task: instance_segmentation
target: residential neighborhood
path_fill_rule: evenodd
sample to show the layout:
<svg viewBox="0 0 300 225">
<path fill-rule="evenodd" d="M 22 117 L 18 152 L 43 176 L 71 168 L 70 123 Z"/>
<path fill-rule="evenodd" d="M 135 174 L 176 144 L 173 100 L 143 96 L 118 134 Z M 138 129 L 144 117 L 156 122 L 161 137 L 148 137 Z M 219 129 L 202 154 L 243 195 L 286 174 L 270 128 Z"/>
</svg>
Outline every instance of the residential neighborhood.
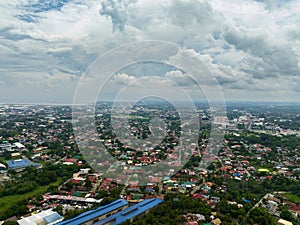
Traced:
<svg viewBox="0 0 300 225">
<path fill-rule="evenodd" d="M 1 220 L 14 220 L 21 224 L 26 224 L 22 221 L 31 221 L 34 215 L 38 215 L 45 220 L 53 214 L 54 223 L 70 219 L 77 215 L 122 198 L 130 207 L 152 199 L 160 200 L 162 204 L 178 204 L 186 198 L 206 209 L 179 213 L 181 222 L 187 224 L 228 224 L 233 223 L 248 224 L 254 211 L 260 209 L 280 224 L 289 218 L 293 220 L 292 224 L 299 220 L 300 206 L 299 196 L 300 154 L 299 129 L 289 128 L 285 114 L 275 118 L 273 113 L 255 112 L 232 108 L 228 113 L 228 117 L 212 119 L 211 111 L 203 106 L 199 106 L 200 136 L 198 143 L 190 143 L 191 157 L 179 170 L 170 170 L 165 173 L 150 173 L 146 180 L 141 180 L 137 174 L 143 172 L 147 166 L 164 160 L 175 151 L 180 139 L 180 121 L 173 109 L 158 106 L 154 109 L 147 105 L 140 106 L 134 110 L 131 118 L 132 136 L 136 138 L 145 138 L 152 134 L 147 125 L 149 116 L 159 116 L 166 121 L 171 120 L 165 141 L 153 147 L 146 144 L 135 150 L 131 148 L 129 139 L 124 143 L 120 142 L 110 126 L 109 105 L 103 104 L 98 106 L 98 119 L 99 137 L 89 136 L 90 151 L 96 150 L 94 143 L 98 138 L 111 155 L 119 161 L 124 173 L 110 176 L 87 162 L 77 145 L 71 126 L 71 109 L 66 106 L 34 106 L 2 105 L 0 111 L 1 127 L 0 134 L 1 162 L 0 166 L 1 198 Z M 220 131 L 224 132 L 224 137 L 216 155 L 206 147 L 209 139 L 210 122 L 214 122 Z M 12 202 L 5 202 L 5 198 L 13 197 L 17 193 L 21 194 L 30 193 L 30 197 L 22 200 L 24 207 L 19 213 L 11 210 L 12 204 L 20 204 L 15 197 Z M 207 168 L 200 168 L 201 157 L 211 162 Z M 300 123 L 300 114 L 288 118 L 298 119 L 293 124 Z M 13 184 L 16 188 L 14 193 L 13 189 L 8 190 Z M 100 222 L 94 224 L 105 224 Z"/>
</svg>

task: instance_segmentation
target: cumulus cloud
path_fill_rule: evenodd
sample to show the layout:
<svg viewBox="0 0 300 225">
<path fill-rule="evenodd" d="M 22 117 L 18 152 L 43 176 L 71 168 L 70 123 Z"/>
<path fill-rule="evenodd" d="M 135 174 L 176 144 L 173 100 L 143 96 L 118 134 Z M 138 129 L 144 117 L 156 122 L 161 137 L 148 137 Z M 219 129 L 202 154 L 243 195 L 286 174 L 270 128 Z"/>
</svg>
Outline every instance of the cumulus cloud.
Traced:
<svg viewBox="0 0 300 225">
<path fill-rule="evenodd" d="M 69 93 L 65 96 L 70 96 L 76 85 L 76 81 L 98 56 L 115 47 L 128 42 L 143 40 L 161 40 L 174 42 L 194 52 L 205 64 L 214 75 L 225 93 L 230 93 L 230 97 L 234 96 L 234 91 L 246 99 L 253 95 L 252 91 L 257 90 L 272 95 L 278 91 L 288 99 L 291 93 L 297 95 L 299 90 L 300 62 L 300 17 L 299 13 L 300 1 L 266 0 L 162 0 L 127 0 L 123 1 L 115 0 L 73 0 L 51 1 L 12 0 L 8 2 L 0 2 L 0 94 L 4 96 L 5 85 L 11 85 L 12 91 L 15 84 L 20 83 L 26 84 L 25 88 L 28 93 L 35 87 L 51 87 L 51 90 L 63 90 L 68 81 Z M 165 77 L 179 84 L 185 88 L 192 88 L 193 84 L 186 74 L 179 70 L 172 69 L 167 73 L 163 70 Z M 114 85 L 124 85 L 134 81 L 135 77 L 125 73 L 115 76 Z M 156 76 L 157 70 L 148 68 L 146 73 Z M 144 71 L 139 71 L 142 77 Z"/>
<path fill-rule="evenodd" d="M 114 0 L 109 0 L 101 3 L 101 5 L 100 14 L 101 14 L 110 18 L 113 24 L 113 27 L 114 31 L 123 31 L 127 22 L 128 18 L 128 10 L 127 8 L 132 4 L 136 3 L 136 0 L 126 0 L 122 1 Z"/>
<path fill-rule="evenodd" d="M 256 35 L 252 30 L 248 33 L 244 30 L 231 29 L 224 32 L 224 38 L 229 44 L 233 45 L 238 49 L 253 55 L 263 60 L 260 66 L 264 69 L 263 74 L 256 73 L 255 70 L 252 71 L 256 78 L 262 78 L 262 79 L 266 76 L 277 76 L 282 74 L 289 75 L 294 75 L 300 72 L 298 65 L 298 60 L 296 55 L 290 47 L 284 43 L 280 45 L 273 45 L 266 40 L 267 36 Z"/>
<path fill-rule="evenodd" d="M 203 26 L 208 26 L 212 25 L 210 23 L 214 21 L 214 19 L 215 15 L 213 14 L 211 5 L 208 2 L 204 1 L 196 1 L 190 0 L 186 1 L 180 0 L 173 0 L 167 10 L 170 21 L 175 24 L 184 27 L 191 27 L 195 25 L 205 27 Z"/>
<path fill-rule="evenodd" d="M 267 9 L 269 10 L 273 10 L 283 5 L 286 1 L 287 0 L 254 0 L 256 1 L 264 4 Z"/>
<path fill-rule="evenodd" d="M 188 75 L 179 70 L 173 70 L 171 71 L 170 71 L 165 74 L 165 78 L 170 80 L 183 87 L 188 86 L 195 85 L 195 81 Z"/>
<path fill-rule="evenodd" d="M 133 82 L 137 81 L 137 78 L 133 76 L 128 75 L 124 73 L 122 73 L 114 75 L 114 79 L 115 81 L 125 85 L 128 85 Z"/>
</svg>

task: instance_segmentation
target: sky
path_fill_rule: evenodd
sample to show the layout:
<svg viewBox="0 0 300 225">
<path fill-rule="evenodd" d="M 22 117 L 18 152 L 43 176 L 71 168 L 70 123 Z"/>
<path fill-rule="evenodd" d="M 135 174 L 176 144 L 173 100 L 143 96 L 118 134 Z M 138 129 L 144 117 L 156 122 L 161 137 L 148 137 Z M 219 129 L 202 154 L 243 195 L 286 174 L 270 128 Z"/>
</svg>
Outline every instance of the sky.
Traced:
<svg viewBox="0 0 300 225">
<path fill-rule="evenodd" d="M 151 40 L 165 41 L 175 43 L 200 58 L 216 79 L 226 101 L 238 100 L 253 101 L 300 101 L 300 0 L 132 0 L 7 0 L 0 3 L 0 103 L 72 103 L 78 86 L 87 69 L 105 53 L 127 43 Z M 176 68 L 154 63 L 140 63 L 117 71 L 105 85 L 103 99 L 113 99 L 116 93 L 130 85 L 131 93 L 143 95 L 143 88 L 139 87 L 139 79 L 148 79 L 146 83 L 151 90 L 169 90 L 173 82 L 196 100 L 202 91 L 191 82 L 187 73 Z"/>
</svg>

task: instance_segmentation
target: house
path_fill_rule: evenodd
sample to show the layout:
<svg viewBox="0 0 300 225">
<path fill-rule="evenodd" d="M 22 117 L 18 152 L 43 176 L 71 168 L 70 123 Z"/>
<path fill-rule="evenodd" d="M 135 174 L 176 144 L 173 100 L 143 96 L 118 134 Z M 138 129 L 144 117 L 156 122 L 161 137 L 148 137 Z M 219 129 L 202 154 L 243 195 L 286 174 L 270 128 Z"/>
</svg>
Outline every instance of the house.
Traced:
<svg viewBox="0 0 300 225">
<path fill-rule="evenodd" d="M 0 164 L 0 173 L 6 173 L 7 171 L 7 169 L 5 165 L 1 163 Z"/>
<path fill-rule="evenodd" d="M 277 225 L 293 225 L 293 223 L 289 221 L 283 219 L 279 219 L 277 223 Z"/>
<path fill-rule="evenodd" d="M 220 225 L 222 223 L 220 219 L 218 218 L 215 219 L 210 222 L 215 225 Z"/>
<path fill-rule="evenodd" d="M 22 144 L 18 142 L 15 142 L 13 145 L 13 147 L 15 147 L 19 149 L 25 149 L 25 146 Z"/>
</svg>

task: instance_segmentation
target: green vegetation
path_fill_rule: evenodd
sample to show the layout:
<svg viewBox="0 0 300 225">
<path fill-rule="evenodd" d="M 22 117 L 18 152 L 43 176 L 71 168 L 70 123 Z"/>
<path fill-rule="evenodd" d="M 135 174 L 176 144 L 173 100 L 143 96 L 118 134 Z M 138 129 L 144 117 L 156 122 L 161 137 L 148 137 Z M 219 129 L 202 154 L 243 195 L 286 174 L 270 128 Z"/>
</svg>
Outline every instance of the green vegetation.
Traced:
<svg viewBox="0 0 300 225">
<path fill-rule="evenodd" d="M 122 224 L 127 225 L 131 224 L 134 225 L 162 224 L 169 225 L 180 224 L 184 224 L 186 220 L 183 215 L 189 213 L 199 213 L 205 216 L 207 220 L 208 220 L 211 213 L 210 209 L 199 199 L 193 199 L 190 197 L 184 196 L 180 196 L 178 201 L 178 195 L 165 195 L 165 202 L 153 209 L 147 214 L 141 218 L 137 218 L 132 222 L 127 221 Z M 221 223 L 226 224 L 227 223 Z"/>
<path fill-rule="evenodd" d="M 79 166 L 52 165 L 48 165 L 40 170 L 32 168 L 28 168 L 21 173 L 15 174 L 13 180 L 8 182 L 4 183 L 4 187 L 1 186 L 0 191 L 0 219 L 5 219 L 11 216 L 16 215 L 22 215 L 28 212 L 27 205 L 29 200 L 35 197 L 41 196 L 43 194 L 47 192 L 55 189 L 64 181 L 70 177 L 73 173 L 78 171 Z"/>
<path fill-rule="evenodd" d="M 18 225 L 18 222 L 14 221 L 6 221 L 1 225 Z"/>
<path fill-rule="evenodd" d="M 226 134 L 225 137 L 226 139 L 230 140 L 240 141 L 244 141 L 248 144 L 254 144 L 258 143 L 265 146 L 269 147 L 273 149 L 276 149 L 276 147 L 289 148 L 287 149 L 293 150 L 297 148 L 300 144 L 300 138 L 294 135 L 285 136 L 281 137 L 275 136 L 270 134 L 253 132 L 253 131 L 244 130 L 239 132 L 240 136 L 238 137 L 231 134 Z"/>
<path fill-rule="evenodd" d="M 76 216 L 89 210 L 90 209 L 74 209 L 70 210 L 67 210 L 65 214 L 64 215 L 64 220 L 67 220 L 72 218 Z"/>
<path fill-rule="evenodd" d="M 285 205 L 281 205 L 280 208 L 281 211 L 280 218 L 284 219 L 293 223 L 294 224 L 299 224 L 299 222 L 288 209 L 289 208 Z"/>
<path fill-rule="evenodd" d="M 300 198 L 299 194 L 285 193 L 282 195 L 288 199 L 288 200 L 297 204 L 300 204 Z"/>
<path fill-rule="evenodd" d="M 0 186 L 0 197 L 5 196 L 19 194 L 24 194 L 32 191 L 41 187 L 42 186 L 46 186 L 57 181 L 58 177 L 64 180 L 69 178 L 74 172 L 78 171 L 78 167 L 76 166 L 49 165 L 40 170 L 30 167 L 26 168 L 25 172 L 13 175 L 15 176 L 13 180 L 4 183 L 4 187 Z"/>
<path fill-rule="evenodd" d="M 7 196 L 2 196 L 0 199 L 0 220 L 2 220 L 10 217 L 16 215 L 21 215 L 27 212 L 27 206 L 28 202 L 31 198 L 36 197 L 45 193 L 46 193 L 49 187 L 55 185 L 53 186 L 58 186 L 61 181 L 60 177 L 57 181 L 45 186 L 38 186 L 33 190 L 29 192 L 22 194 L 15 194 Z"/>
<path fill-rule="evenodd" d="M 276 222 L 275 218 L 270 215 L 267 210 L 268 209 L 262 208 L 257 207 L 252 210 L 251 211 L 248 220 L 247 224 L 253 224 L 255 223 L 265 225 L 275 225 L 276 223 Z"/>
</svg>

